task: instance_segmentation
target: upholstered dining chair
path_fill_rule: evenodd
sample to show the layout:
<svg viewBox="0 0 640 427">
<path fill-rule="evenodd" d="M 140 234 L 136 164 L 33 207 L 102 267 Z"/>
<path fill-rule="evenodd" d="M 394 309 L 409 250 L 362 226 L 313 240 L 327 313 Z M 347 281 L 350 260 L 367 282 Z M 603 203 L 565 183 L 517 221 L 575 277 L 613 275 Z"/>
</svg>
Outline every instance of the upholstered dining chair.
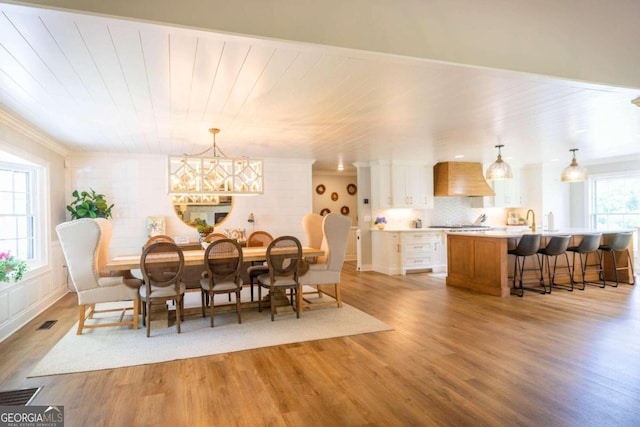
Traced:
<svg viewBox="0 0 640 427">
<path fill-rule="evenodd" d="M 211 243 L 217 240 L 224 239 L 228 238 L 225 234 L 221 233 L 211 233 L 204 237 L 203 242 L 207 243 Z"/>
<path fill-rule="evenodd" d="M 144 249 L 150 246 L 151 244 L 161 242 L 168 242 L 176 244 L 173 238 L 167 235 L 154 235 L 156 236 L 149 237 L 145 244 L 142 249 Z"/>
<path fill-rule="evenodd" d="M 106 263 L 112 227 L 111 223 L 107 220 L 102 218 L 94 219 L 79 219 L 59 224 L 56 229 L 66 262 L 69 276 L 77 294 L 79 307 L 78 335 L 82 334 L 85 328 L 90 328 L 131 325 L 134 330 L 138 328 L 139 303 L 138 296 L 138 290 L 141 282 L 137 279 L 126 279 L 121 276 L 107 277 L 105 272 L 101 278 L 100 272 Z M 95 313 L 106 313 L 120 311 L 119 321 L 104 323 L 86 323 L 86 319 L 93 319 Z M 117 302 L 130 301 L 131 305 L 124 308 L 110 309 L 96 309 L 96 304 Z M 127 310 L 132 310 L 132 320 L 123 320 Z"/>
<path fill-rule="evenodd" d="M 214 327 L 214 296 L 217 294 L 235 294 L 238 323 L 241 323 L 241 292 L 243 284 L 241 276 L 241 271 L 243 259 L 242 247 L 234 240 L 225 238 L 214 241 L 207 247 L 204 257 L 204 263 L 207 273 L 206 277 L 201 280 L 201 286 L 202 316 L 205 317 L 205 308 L 208 303 L 210 306 L 210 326 Z M 209 296 L 205 302 L 205 295 Z"/>
<path fill-rule="evenodd" d="M 313 248 L 320 248 L 322 244 L 324 236 L 323 229 L 323 222 L 325 217 L 316 213 L 307 213 L 302 220 L 302 224 L 306 239 L 306 246 Z M 307 262 L 313 263 L 317 262 L 317 257 L 307 258 Z"/>
<path fill-rule="evenodd" d="M 286 301 L 286 290 L 288 289 L 291 294 L 291 303 L 293 306 L 293 298 L 294 294 L 296 298 L 296 303 L 294 307 L 296 311 L 296 317 L 299 318 L 302 307 L 302 290 L 298 278 L 299 270 L 302 259 L 302 247 L 300 242 L 295 236 L 282 236 L 273 240 L 267 248 L 266 255 L 269 272 L 258 277 L 258 281 L 260 285 L 258 288 L 258 305 L 259 311 L 262 311 L 262 293 L 261 291 L 263 287 L 269 289 L 270 297 L 271 320 L 273 321 L 278 297 L 284 293 Z"/>
<path fill-rule="evenodd" d="M 169 300 L 175 301 L 176 311 L 176 322 L 177 332 L 181 333 L 181 320 L 183 309 L 183 298 L 185 290 L 185 286 L 181 279 L 184 268 L 184 257 L 182 251 L 176 244 L 168 242 L 158 242 L 151 245 L 144 250 L 141 257 L 140 264 L 144 279 L 144 283 L 139 292 L 140 300 L 144 303 L 143 310 L 144 318 L 147 330 L 147 337 L 150 336 L 151 304 L 159 302 L 165 303 Z"/>
<path fill-rule="evenodd" d="M 321 301 L 311 302 L 303 297 L 303 307 L 315 305 L 337 304 L 338 307 L 342 307 L 342 303 L 339 286 L 341 278 L 341 273 L 344 263 L 349 232 L 351 225 L 351 220 L 349 217 L 333 213 L 322 217 L 322 226 L 321 228 L 323 237 L 320 247 L 325 254 L 317 258 L 317 263 L 309 265 L 309 270 L 300 277 L 301 286 L 315 286 L 316 291 L 307 293 L 317 293 L 320 298 L 323 294 L 322 285 L 332 285 L 334 293 L 335 301 Z"/>
<path fill-rule="evenodd" d="M 254 299 L 254 283 L 260 275 L 268 273 L 268 265 L 263 262 L 258 262 L 256 265 L 255 262 L 246 269 L 249 276 L 250 288 L 250 297 L 252 302 Z M 258 230 L 251 233 L 247 240 L 247 247 L 266 247 L 274 240 L 272 235 L 265 231 Z"/>
</svg>

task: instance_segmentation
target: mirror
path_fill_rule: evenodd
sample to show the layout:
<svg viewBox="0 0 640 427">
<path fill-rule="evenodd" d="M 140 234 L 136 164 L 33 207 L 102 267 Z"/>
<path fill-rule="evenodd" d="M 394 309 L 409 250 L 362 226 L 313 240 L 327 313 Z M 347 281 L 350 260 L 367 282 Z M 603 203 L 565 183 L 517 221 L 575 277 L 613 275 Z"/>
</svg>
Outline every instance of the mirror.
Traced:
<svg viewBox="0 0 640 427">
<path fill-rule="evenodd" d="M 233 196 L 219 196 L 215 202 L 207 203 L 179 203 L 174 201 L 174 211 L 179 219 L 187 225 L 194 228 L 199 224 L 204 225 L 200 220 L 205 220 L 207 225 L 212 225 L 217 228 L 223 223 L 233 207 Z"/>
</svg>

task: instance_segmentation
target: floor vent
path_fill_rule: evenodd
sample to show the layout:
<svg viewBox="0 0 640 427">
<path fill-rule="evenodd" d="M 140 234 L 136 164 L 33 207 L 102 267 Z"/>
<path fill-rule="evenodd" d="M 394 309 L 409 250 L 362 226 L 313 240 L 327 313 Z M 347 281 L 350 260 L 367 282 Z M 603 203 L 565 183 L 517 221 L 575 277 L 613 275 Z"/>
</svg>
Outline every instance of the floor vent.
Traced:
<svg viewBox="0 0 640 427">
<path fill-rule="evenodd" d="M 41 330 L 49 329 L 58 321 L 56 320 L 49 320 L 47 321 L 46 321 L 36 329 Z"/>
<path fill-rule="evenodd" d="M 28 404 L 35 396 L 40 389 L 41 388 L 29 388 L 27 389 L 4 391 L 0 392 L 0 406 L 24 406 Z"/>
</svg>

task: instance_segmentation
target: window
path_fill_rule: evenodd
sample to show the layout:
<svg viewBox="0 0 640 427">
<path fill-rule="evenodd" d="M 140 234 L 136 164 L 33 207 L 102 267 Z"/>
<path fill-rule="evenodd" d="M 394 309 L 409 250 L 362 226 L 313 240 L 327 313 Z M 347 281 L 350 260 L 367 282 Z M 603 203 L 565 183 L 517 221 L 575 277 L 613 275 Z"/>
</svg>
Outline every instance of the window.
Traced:
<svg viewBox="0 0 640 427">
<path fill-rule="evenodd" d="M 10 251 L 12 255 L 24 260 L 29 264 L 31 271 L 35 268 L 46 264 L 46 245 L 47 241 L 45 223 L 46 209 L 43 202 L 46 189 L 44 178 L 45 168 L 4 152 L 0 151 L 0 252 Z"/>
<path fill-rule="evenodd" d="M 592 226 L 599 230 L 611 230 L 627 228 L 640 228 L 640 172 L 631 173 L 596 176 L 591 179 L 592 203 Z"/>
</svg>

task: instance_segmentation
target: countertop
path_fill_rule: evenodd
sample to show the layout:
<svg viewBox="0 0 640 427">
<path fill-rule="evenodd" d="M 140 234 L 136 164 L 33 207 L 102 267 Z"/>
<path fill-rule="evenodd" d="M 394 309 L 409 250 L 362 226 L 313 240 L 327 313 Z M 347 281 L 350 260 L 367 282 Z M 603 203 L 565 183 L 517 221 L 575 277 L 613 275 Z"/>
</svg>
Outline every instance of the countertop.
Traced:
<svg viewBox="0 0 640 427">
<path fill-rule="evenodd" d="M 449 234 L 465 236 L 480 236 L 498 238 L 516 238 L 524 234 L 540 234 L 543 236 L 566 235 L 582 235 L 595 233 L 612 234 L 620 232 L 632 232 L 636 230 L 632 229 L 627 229 L 607 230 L 605 231 L 586 228 L 567 228 L 569 229 L 553 230 L 537 230 L 533 232 L 530 230 L 515 230 L 511 231 L 507 230 L 466 231 L 446 232 Z"/>
</svg>

